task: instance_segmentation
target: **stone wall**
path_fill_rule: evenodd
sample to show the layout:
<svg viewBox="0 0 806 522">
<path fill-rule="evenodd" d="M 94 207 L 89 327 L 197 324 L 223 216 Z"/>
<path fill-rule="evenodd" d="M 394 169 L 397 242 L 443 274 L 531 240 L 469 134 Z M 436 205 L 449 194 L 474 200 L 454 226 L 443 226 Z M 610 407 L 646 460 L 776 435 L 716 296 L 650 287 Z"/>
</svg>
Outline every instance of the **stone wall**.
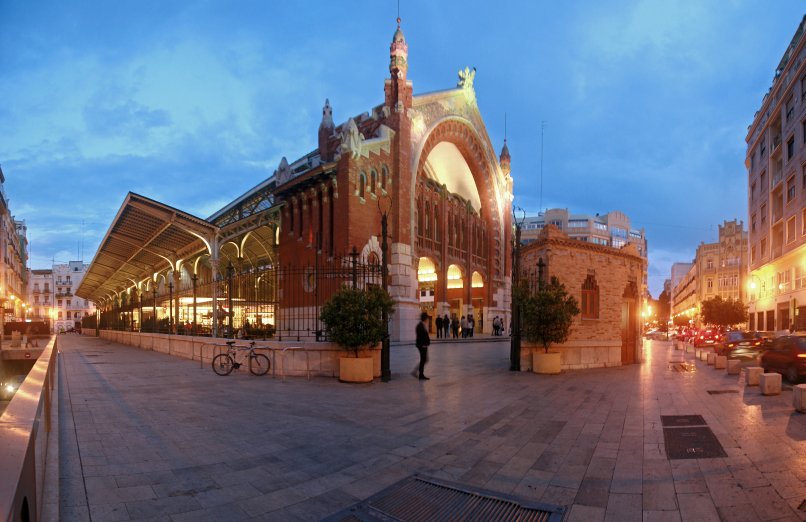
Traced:
<svg viewBox="0 0 806 522">
<path fill-rule="evenodd" d="M 258 351 L 267 355 L 271 362 L 270 374 L 274 377 L 297 376 L 305 377 L 312 376 L 339 377 L 339 357 L 353 357 L 352 352 L 346 352 L 334 344 L 318 342 L 264 341 L 255 341 L 255 346 Z M 209 366 L 214 356 L 226 350 L 226 339 L 123 331 L 101 330 L 100 337 L 117 343 L 197 361 L 202 366 Z M 380 344 L 375 348 L 361 351 L 359 356 L 371 356 L 373 360 L 373 377 L 380 377 Z M 240 346 L 248 346 L 250 341 L 238 340 L 236 344 Z M 85 333 L 94 337 L 94 330 Z"/>
<path fill-rule="evenodd" d="M 568 341 L 561 345 L 552 346 L 552 350 L 563 353 L 563 369 L 576 369 L 624 365 L 622 354 L 623 327 L 622 316 L 625 291 L 632 282 L 639 290 L 646 270 L 646 261 L 639 255 L 635 246 L 631 244 L 619 249 L 573 240 L 551 224 L 544 228 L 539 239 L 522 248 L 521 257 L 522 270 L 536 275 L 538 261 L 541 257 L 545 264 L 544 277 L 547 282 L 554 275 L 564 284 L 569 294 L 576 298 L 581 307 L 583 283 L 590 274 L 594 276 L 599 293 L 598 318 L 583 318 L 581 313 L 575 318 Z M 634 303 L 635 324 L 634 341 L 629 347 L 636 363 L 641 361 L 640 310 L 643 305 L 641 297 L 637 296 Z M 531 348 L 525 342 L 522 354 L 522 369 L 531 369 Z"/>
</svg>

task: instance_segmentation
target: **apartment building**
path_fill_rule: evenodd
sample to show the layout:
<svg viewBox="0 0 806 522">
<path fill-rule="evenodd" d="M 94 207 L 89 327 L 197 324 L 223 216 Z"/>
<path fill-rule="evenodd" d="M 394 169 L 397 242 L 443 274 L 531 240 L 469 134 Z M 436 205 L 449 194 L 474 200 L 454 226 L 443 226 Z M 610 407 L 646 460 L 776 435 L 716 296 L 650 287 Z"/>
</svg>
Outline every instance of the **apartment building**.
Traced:
<svg viewBox="0 0 806 522">
<path fill-rule="evenodd" d="M 52 268 L 52 287 L 54 291 L 55 315 L 53 324 L 55 332 L 66 331 L 74 327 L 76 321 L 80 321 L 84 316 L 96 314 L 94 303 L 75 295 L 75 291 L 80 285 L 90 265 L 80 261 L 71 261 L 65 264 L 54 264 Z"/>
<path fill-rule="evenodd" d="M 718 241 L 714 243 L 702 243 L 698 246 L 693 263 L 675 263 L 672 267 L 672 282 L 677 281 L 672 291 L 672 317 L 685 315 L 696 322 L 701 310 L 701 302 L 718 296 L 726 300 L 737 300 L 745 303 L 747 298 L 745 281 L 746 277 L 748 236 L 742 221 L 732 220 L 718 226 Z M 687 265 L 689 269 L 681 277 L 681 272 Z"/>
<path fill-rule="evenodd" d="M 21 318 L 23 314 L 23 300 L 17 298 L 26 295 L 28 274 L 27 264 L 28 256 L 27 227 L 25 221 L 16 219 L 10 210 L 9 202 L 4 189 L 5 178 L 1 167 L 0 170 L 0 237 L 0 280 L 0 302 L 4 303 L 4 318 L 7 322 Z"/>
<path fill-rule="evenodd" d="M 749 328 L 760 330 L 782 330 L 790 328 L 806 329 L 806 204 L 806 38 L 804 38 L 806 15 L 802 20 L 775 70 L 773 82 L 748 128 L 746 160 L 748 190 L 749 244 L 749 275 L 748 280 Z"/>
<path fill-rule="evenodd" d="M 629 243 L 633 243 L 637 248 L 640 256 L 647 258 L 647 243 L 644 229 L 636 229 L 632 227 L 629 218 L 622 212 L 614 211 L 601 215 L 572 214 L 566 209 L 549 209 L 535 216 L 527 217 L 523 221 L 521 237 L 523 243 L 528 243 L 537 239 L 545 225 L 552 224 L 556 226 L 570 238 L 599 245 L 620 248 Z"/>
<path fill-rule="evenodd" d="M 53 282 L 53 269 L 32 269 L 30 272 L 29 282 L 28 303 L 30 307 L 27 318 L 34 321 L 45 321 L 52 325 L 56 317 Z"/>
</svg>

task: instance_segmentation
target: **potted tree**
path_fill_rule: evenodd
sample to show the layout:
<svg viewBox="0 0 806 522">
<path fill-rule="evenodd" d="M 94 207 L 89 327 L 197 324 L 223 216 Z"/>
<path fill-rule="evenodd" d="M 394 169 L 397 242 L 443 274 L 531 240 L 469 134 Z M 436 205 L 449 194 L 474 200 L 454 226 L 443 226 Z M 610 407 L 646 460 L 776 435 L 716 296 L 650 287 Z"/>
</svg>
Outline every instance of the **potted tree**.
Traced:
<svg viewBox="0 0 806 522">
<path fill-rule="evenodd" d="M 383 312 L 391 313 L 393 301 L 385 290 L 375 286 L 365 289 L 343 288 L 336 292 L 322 308 L 320 318 L 324 324 L 326 337 L 346 351 L 352 352 L 353 357 L 340 357 L 339 362 L 339 380 L 343 382 L 371 382 L 373 378 L 373 357 L 359 357 L 360 349 L 377 345 L 386 336 L 386 325 L 383 321 Z"/>
<path fill-rule="evenodd" d="M 542 350 L 533 350 L 533 372 L 543 374 L 560 374 L 562 358 L 560 352 L 549 352 L 551 344 L 565 342 L 570 332 L 574 317 L 580 313 L 576 299 L 568 294 L 563 284 L 556 277 L 552 277 L 548 284 L 539 285 L 536 290 L 531 290 L 525 285 L 517 289 L 515 297 L 519 302 L 521 313 L 521 334 L 529 342 L 539 346 Z"/>
</svg>

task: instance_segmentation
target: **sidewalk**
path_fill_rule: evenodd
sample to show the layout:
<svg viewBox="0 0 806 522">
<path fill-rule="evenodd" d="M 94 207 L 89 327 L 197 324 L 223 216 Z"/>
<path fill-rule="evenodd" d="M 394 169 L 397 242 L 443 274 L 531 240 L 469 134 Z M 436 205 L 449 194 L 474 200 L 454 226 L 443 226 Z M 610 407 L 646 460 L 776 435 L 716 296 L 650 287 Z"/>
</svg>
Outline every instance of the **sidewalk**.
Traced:
<svg viewBox="0 0 806 522">
<path fill-rule="evenodd" d="M 61 520 L 131 520 L 316 520 L 349 506 L 416 472 L 541 502 L 571 506 L 568 520 L 802 520 L 805 513 L 797 509 L 806 498 L 806 417 L 793 412 L 791 390 L 776 397 L 762 397 L 757 388 L 743 389 L 735 378 L 698 362 L 694 372 L 683 372 L 668 362 L 671 342 L 647 342 L 644 365 L 541 376 L 509 372 L 509 343 L 470 340 L 432 345 L 427 372 L 432 380 L 422 383 L 407 375 L 418 359 L 414 346 L 392 347 L 392 382 L 350 386 L 327 378 L 282 380 L 238 374 L 220 378 L 198 363 L 79 336 L 59 336 L 63 367 L 63 417 L 75 424 L 60 429 L 62 451 Z M 726 451 L 726 458 L 667 461 L 660 415 L 701 414 Z"/>
</svg>

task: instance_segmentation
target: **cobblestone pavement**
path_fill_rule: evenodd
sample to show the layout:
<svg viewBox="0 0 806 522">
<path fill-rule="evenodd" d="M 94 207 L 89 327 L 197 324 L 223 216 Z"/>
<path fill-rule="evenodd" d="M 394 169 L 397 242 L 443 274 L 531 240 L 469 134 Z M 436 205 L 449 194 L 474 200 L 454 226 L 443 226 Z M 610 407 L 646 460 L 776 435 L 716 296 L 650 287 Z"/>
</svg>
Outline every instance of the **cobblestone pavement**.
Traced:
<svg viewBox="0 0 806 522">
<path fill-rule="evenodd" d="M 327 378 L 282 380 L 243 373 L 221 378 L 198 363 L 79 336 L 60 336 L 61 361 L 60 520 L 149 520 L 192 521 L 215 520 L 317 520 L 365 498 L 415 472 L 548 503 L 569 506 L 568 520 L 802 520 L 805 513 L 797 509 L 806 498 L 806 417 L 793 412 L 791 388 L 779 396 L 762 397 L 757 387 L 745 389 L 739 380 L 698 361 L 695 372 L 678 371 L 669 361 L 671 343 L 646 342 L 644 364 L 627 367 L 567 372 L 557 377 L 508 372 L 508 344 L 491 341 L 433 344 L 427 372 L 433 379 L 422 383 L 408 375 L 418 357 L 414 346 L 392 346 L 393 382 L 350 386 Z M 726 451 L 727 459 L 667 460 L 660 415 L 701 414 Z"/>
</svg>

